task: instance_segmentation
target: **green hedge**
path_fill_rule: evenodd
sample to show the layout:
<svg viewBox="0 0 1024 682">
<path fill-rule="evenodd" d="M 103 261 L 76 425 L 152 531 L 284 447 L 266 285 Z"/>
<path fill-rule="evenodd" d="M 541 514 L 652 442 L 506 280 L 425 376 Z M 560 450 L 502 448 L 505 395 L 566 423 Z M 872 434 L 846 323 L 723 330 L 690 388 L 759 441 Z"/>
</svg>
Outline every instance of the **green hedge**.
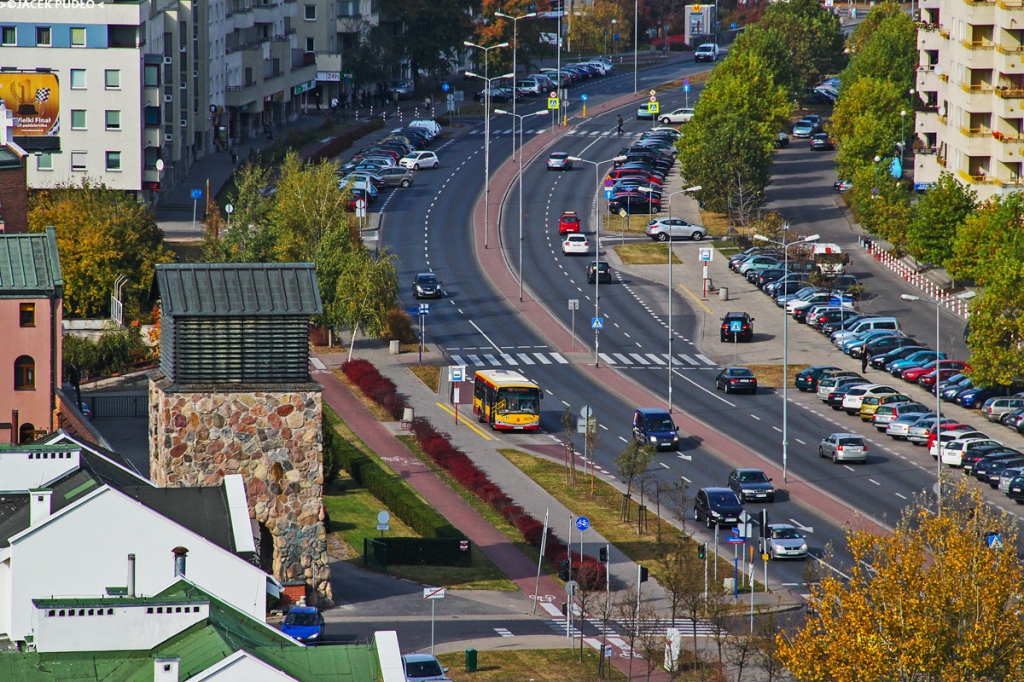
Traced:
<svg viewBox="0 0 1024 682">
<path fill-rule="evenodd" d="M 434 509 L 421 499 L 407 482 L 374 458 L 368 456 L 334 431 L 334 426 L 343 421 L 330 408 L 324 405 L 324 463 L 325 481 L 332 481 L 340 469 L 344 469 L 349 475 L 407 525 L 424 538 L 445 538 L 461 540 L 466 537 Z"/>
<path fill-rule="evenodd" d="M 469 541 L 450 538 L 428 538 L 384 537 L 371 539 L 377 542 L 383 543 L 387 548 L 387 560 L 389 565 L 410 565 L 472 567 Z M 460 548 L 460 542 L 467 542 L 466 551 Z"/>
</svg>

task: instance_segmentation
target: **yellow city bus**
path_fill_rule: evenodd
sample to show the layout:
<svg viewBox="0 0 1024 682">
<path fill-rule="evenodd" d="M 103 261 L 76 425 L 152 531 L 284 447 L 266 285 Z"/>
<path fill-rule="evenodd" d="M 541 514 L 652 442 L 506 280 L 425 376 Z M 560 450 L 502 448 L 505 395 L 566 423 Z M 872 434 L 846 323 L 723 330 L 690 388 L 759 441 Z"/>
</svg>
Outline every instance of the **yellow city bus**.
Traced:
<svg viewBox="0 0 1024 682">
<path fill-rule="evenodd" d="M 540 401 L 543 396 L 538 385 L 517 372 L 503 369 L 479 370 L 475 373 L 473 406 L 473 411 L 480 422 L 489 423 L 494 430 L 517 430 L 530 431 L 539 429 Z"/>
</svg>

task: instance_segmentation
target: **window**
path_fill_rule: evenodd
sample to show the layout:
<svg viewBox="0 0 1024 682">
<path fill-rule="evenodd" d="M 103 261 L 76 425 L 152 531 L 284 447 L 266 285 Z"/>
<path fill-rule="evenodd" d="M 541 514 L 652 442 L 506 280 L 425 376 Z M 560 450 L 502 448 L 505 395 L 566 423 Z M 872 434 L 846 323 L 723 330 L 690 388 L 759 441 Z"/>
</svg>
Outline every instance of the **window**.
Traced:
<svg viewBox="0 0 1024 682">
<path fill-rule="evenodd" d="M 20 303 L 20 327 L 36 327 L 35 316 L 35 303 Z"/>
<path fill-rule="evenodd" d="M 14 26 L 3 26 L 0 30 L 0 44 L 7 46 L 12 46 L 17 44 L 17 28 Z"/>
<path fill-rule="evenodd" d="M 36 27 L 36 42 L 37 46 L 51 46 L 51 31 L 50 27 Z"/>
<path fill-rule="evenodd" d="M 159 65 L 146 64 L 144 68 L 144 87 L 158 87 L 160 83 L 159 72 Z"/>
<path fill-rule="evenodd" d="M 338 3 L 338 16 L 353 17 L 358 15 L 358 2 L 355 0 L 340 0 Z"/>
<path fill-rule="evenodd" d="M 82 172 L 86 171 L 87 153 L 83 151 L 78 152 L 71 152 L 71 167 L 72 171 L 77 171 Z"/>
<path fill-rule="evenodd" d="M 159 159 L 159 149 L 154 147 L 148 147 L 144 149 L 144 163 L 146 169 L 155 169 L 157 162 Z"/>
<path fill-rule="evenodd" d="M 86 69 L 71 69 L 71 89 L 86 89 Z"/>
<path fill-rule="evenodd" d="M 106 171 L 121 171 L 121 152 L 117 151 L 108 151 L 106 154 Z"/>
<path fill-rule="evenodd" d="M 35 366 L 33 358 L 29 356 L 20 356 L 15 361 L 14 386 L 15 390 L 35 390 Z"/>
<path fill-rule="evenodd" d="M 121 129 L 120 116 L 120 110 L 107 110 L 105 113 L 105 126 L 107 130 L 112 130 L 116 131 Z"/>
<path fill-rule="evenodd" d="M 105 70 L 105 85 L 106 89 L 120 89 L 120 70 L 107 69 L 109 70 Z"/>
<path fill-rule="evenodd" d="M 306 39 L 306 47 L 305 52 L 310 53 L 315 52 L 315 40 L 311 36 Z"/>
<path fill-rule="evenodd" d="M 304 19 L 308 21 L 316 21 L 316 5 L 304 5 Z"/>
<path fill-rule="evenodd" d="M 85 110 L 71 110 L 71 130 L 85 130 L 87 119 Z"/>
<path fill-rule="evenodd" d="M 37 161 L 37 170 L 52 170 L 53 167 L 52 162 L 52 154 L 48 152 L 44 152 L 36 155 Z"/>
<path fill-rule="evenodd" d="M 73 27 L 70 29 L 71 47 L 86 47 L 86 29 L 83 27 Z"/>
<path fill-rule="evenodd" d="M 144 110 L 144 125 L 147 127 L 158 127 L 161 123 L 160 107 L 154 106 L 147 106 Z"/>
</svg>

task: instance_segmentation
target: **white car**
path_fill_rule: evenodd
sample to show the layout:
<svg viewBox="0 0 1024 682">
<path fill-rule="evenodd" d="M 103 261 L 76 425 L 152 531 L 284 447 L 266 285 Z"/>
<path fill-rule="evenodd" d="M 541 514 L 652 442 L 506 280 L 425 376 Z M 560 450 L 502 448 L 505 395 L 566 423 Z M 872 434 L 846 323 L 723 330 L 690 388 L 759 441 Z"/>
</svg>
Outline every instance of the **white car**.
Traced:
<svg viewBox="0 0 1024 682">
<path fill-rule="evenodd" d="M 939 447 L 943 448 L 954 443 L 977 440 L 985 440 L 990 438 L 988 435 L 978 431 L 953 431 L 949 432 L 940 432 L 929 447 L 929 454 L 936 460 L 942 451 Z"/>
<path fill-rule="evenodd" d="M 941 456 L 942 463 L 948 466 L 958 468 L 962 467 L 962 457 L 965 450 L 970 446 L 1002 445 L 1000 442 L 989 439 L 979 438 L 978 439 L 960 440 L 958 439 L 942 443 Z"/>
<path fill-rule="evenodd" d="M 771 559 L 795 558 L 800 559 L 806 559 L 808 555 L 808 549 L 806 539 L 794 526 L 787 524 L 776 524 L 767 524 L 766 530 L 760 539 L 761 552 L 769 555 Z"/>
<path fill-rule="evenodd" d="M 848 415 L 858 415 L 863 402 L 863 398 L 868 395 L 877 396 L 899 394 L 897 389 L 887 386 L 876 384 L 866 384 L 868 385 L 858 386 L 853 388 L 848 391 L 843 399 L 842 408 Z"/>
<path fill-rule="evenodd" d="M 418 170 L 422 168 L 431 168 L 435 169 L 439 167 L 439 161 L 437 155 L 432 151 L 414 151 L 401 159 L 400 163 L 403 167 Z"/>
<path fill-rule="evenodd" d="M 662 124 L 680 124 L 689 123 L 693 116 L 694 109 L 689 107 L 684 108 L 678 108 L 671 112 L 660 115 L 658 119 Z"/>
<path fill-rule="evenodd" d="M 562 243 L 562 251 L 563 255 L 589 255 L 589 241 L 586 236 L 578 233 L 569 233 L 564 239 Z"/>
</svg>

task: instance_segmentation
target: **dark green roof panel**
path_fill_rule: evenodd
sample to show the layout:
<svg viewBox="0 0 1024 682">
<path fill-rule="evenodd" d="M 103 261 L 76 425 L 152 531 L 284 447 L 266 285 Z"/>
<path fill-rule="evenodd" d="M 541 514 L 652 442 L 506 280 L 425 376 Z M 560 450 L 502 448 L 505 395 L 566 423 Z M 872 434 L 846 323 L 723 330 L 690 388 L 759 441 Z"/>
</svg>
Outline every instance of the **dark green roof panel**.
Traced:
<svg viewBox="0 0 1024 682">
<path fill-rule="evenodd" d="M 305 316 L 321 314 L 323 310 L 314 265 L 310 263 L 230 263 L 226 264 L 161 264 L 156 266 L 156 278 L 162 303 L 163 315 L 169 317 L 202 316 L 218 317 Z"/>
<path fill-rule="evenodd" d="M 0 233 L 0 298 L 16 298 L 62 296 L 63 282 L 55 233 L 52 227 L 44 233 L 10 234 Z"/>
</svg>

